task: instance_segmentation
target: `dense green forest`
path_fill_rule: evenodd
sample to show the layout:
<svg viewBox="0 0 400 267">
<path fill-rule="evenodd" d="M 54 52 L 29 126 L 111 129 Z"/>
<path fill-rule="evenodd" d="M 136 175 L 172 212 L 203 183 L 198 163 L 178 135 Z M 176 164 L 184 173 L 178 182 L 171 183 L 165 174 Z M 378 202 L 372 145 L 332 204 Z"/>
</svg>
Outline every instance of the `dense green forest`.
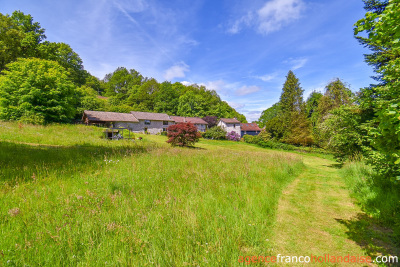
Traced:
<svg viewBox="0 0 400 267">
<path fill-rule="evenodd" d="M 138 71 L 121 67 L 106 75 L 102 81 L 85 71 L 81 57 L 67 44 L 46 41 L 45 31 L 38 22 L 34 22 L 31 15 L 27 15 L 20 11 L 16 11 L 11 15 L 0 15 L 0 120 L 16 120 L 30 123 L 41 124 L 53 122 L 70 122 L 81 117 L 83 110 L 92 110 L 122 112 L 138 111 L 163 112 L 172 115 L 205 117 L 212 116 L 230 118 L 237 117 L 241 122 L 246 122 L 245 116 L 239 113 L 220 98 L 216 92 L 197 85 L 186 86 L 178 82 L 172 83 L 167 81 L 160 83 L 154 79 L 142 76 Z"/>
</svg>

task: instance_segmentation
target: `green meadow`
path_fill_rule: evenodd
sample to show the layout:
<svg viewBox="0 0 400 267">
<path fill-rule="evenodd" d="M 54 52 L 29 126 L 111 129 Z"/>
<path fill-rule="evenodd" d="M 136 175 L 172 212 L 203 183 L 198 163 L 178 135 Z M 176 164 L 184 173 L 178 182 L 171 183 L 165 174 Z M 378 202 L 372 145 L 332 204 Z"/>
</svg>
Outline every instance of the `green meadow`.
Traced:
<svg viewBox="0 0 400 267">
<path fill-rule="evenodd" d="M 97 266 L 120 265 L 143 266 L 150 265 L 169 266 L 202 265 L 217 266 L 236 265 L 240 255 L 263 255 L 271 253 L 278 202 L 284 188 L 302 172 L 304 165 L 299 155 L 272 151 L 245 144 L 225 141 L 202 141 L 193 148 L 173 148 L 165 143 L 167 137 L 142 135 L 143 140 L 130 140 L 110 141 L 102 138 L 101 128 L 73 125 L 33 126 L 2 122 L 0 126 L 0 233 L 0 264 L 10 266 Z"/>
</svg>

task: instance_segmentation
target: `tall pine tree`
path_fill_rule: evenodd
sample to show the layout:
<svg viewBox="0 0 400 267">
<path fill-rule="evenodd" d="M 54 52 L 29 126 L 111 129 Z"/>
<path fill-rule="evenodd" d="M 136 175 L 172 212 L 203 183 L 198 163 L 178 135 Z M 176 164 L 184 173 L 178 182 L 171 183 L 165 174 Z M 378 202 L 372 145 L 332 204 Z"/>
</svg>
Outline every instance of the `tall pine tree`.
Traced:
<svg viewBox="0 0 400 267">
<path fill-rule="evenodd" d="M 284 124 L 284 130 L 283 137 L 282 141 L 292 144 L 299 145 L 309 145 L 313 143 L 313 140 L 311 134 L 311 124 L 307 117 L 305 113 L 305 105 L 303 101 L 303 94 L 304 90 L 300 86 L 299 80 L 292 71 L 289 71 L 285 82 L 283 86 L 283 90 L 281 95 L 279 104 L 281 109 L 281 120 Z"/>
<path fill-rule="evenodd" d="M 280 104 L 281 110 L 284 115 L 287 115 L 295 111 L 301 111 L 303 107 L 303 99 L 302 95 L 304 91 L 300 86 L 299 80 L 290 69 L 287 76 L 286 75 L 286 80 L 283 86 L 283 90 L 280 99 Z M 286 118 L 286 119 L 290 119 L 290 116 Z"/>
</svg>

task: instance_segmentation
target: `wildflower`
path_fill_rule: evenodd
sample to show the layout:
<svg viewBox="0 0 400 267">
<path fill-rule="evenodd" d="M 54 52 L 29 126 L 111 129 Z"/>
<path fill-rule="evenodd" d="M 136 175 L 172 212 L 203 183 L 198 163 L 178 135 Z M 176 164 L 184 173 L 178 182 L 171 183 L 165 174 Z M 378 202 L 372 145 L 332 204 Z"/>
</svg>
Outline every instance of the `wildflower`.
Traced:
<svg viewBox="0 0 400 267">
<path fill-rule="evenodd" d="M 19 208 L 12 208 L 14 209 L 10 209 L 8 212 L 11 217 L 14 217 L 20 214 L 21 212 Z"/>
</svg>

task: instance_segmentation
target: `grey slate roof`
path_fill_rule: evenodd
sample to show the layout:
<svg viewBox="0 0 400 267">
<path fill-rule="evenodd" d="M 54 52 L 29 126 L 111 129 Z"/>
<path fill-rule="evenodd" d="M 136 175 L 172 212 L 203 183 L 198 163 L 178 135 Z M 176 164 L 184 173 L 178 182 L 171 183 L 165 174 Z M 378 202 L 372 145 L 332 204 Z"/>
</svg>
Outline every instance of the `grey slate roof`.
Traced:
<svg viewBox="0 0 400 267">
<path fill-rule="evenodd" d="M 82 120 L 87 120 L 87 122 L 134 122 L 138 124 L 139 120 L 135 118 L 132 114 L 128 113 L 106 112 L 100 111 L 91 111 L 85 110 L 83 116 Z"/>
<path fill-rule="evenodd" d="M 141 120 L 145 120 L 162 121 L 173 121 L 167 114 L 163 113 L 142 112 L 135 111 L 131 111 L 131 113 L 136 119 Z"/>
</svg>

